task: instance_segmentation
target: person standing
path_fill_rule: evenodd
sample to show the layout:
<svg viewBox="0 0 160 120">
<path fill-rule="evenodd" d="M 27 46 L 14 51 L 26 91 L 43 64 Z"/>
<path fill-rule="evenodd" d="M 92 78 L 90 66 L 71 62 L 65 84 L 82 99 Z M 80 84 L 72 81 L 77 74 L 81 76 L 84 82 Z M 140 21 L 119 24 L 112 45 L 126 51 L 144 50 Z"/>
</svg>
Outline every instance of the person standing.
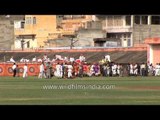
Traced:
<svg viewBox="0 0 160 120">
<path fill-rule="evenodd" d="M 13 77 L 17 76 L 16 75 L 16 66 L 17 68 L 16 63 L 14 63 L 12 67 L 13 73 Z"/>
<path fill-rule="evenodd" d="M 119 76 L 122 77 L 123 77 L 124 72 L 124 68 L 123 68 L 122 64 L 119 64 Z"/>
<path fill-rule="evenodd" d="M 138 67 L 137 63 L 133 66 L 133 70 L 134 76 L 137 76 L 138 74 Z"/>
<path fill-rule="evenodd" d="M 158 63 L 156 63 L 155 70 L 156 68 L 155 72 L 155 76 L 158 76 L 159 74 L 159 68 L 160 68 Z"/>
<path fill-rule="evenodd" d="M 103 64 L 102 68 L 103 66 L 103 76 L 105 76 L 106 78 L 107 74 L 107 64 L 105 64 L 107 63 Z"/>
<path fill-rule="evenodd" d="M 68 65 L 68 78 L 72 78 L 72 73 L 73 67 L 70 62 Z"/>
<path fill-rule="evenodd" d="M 132 63 L 130 65 L 130 76 L 133 76 L 134 72 L 134 67 Z"/>
<path fill-rule="evenodd" d="M 83 65 L 83 63 L 80 63 L 79 66 L 79 77 L 83 77 L 84 70 Z"/>
<path fill-rule="evenodd" d="M 57 62 L 56 69 L 56 75 L 58 78 L 62 78 L 62 73 L 63 75 L 62 70 L 63 68 L 62 67 L 59 62 L 58 64 Z"/>
<path fill-rule="evenodd" d="M 28 69 L 26 62 L 23 68 L 24 68 L 23 74 L 23 78 L 25 78 L 29 75 L 27 75 Z"/>
<path fill-rule="evenodd" d="M 141 66 L 141 75 L 144 76 L 145 76 L 145 70 L 146 68 L 145 63 L 142 63 Z"/>
<path fill-rule="evenodd" d="M 47 78 L 51 79 L 51 77 L 52 67 L 50 62 L 48 62 L 46 66 L 46 74 Z"/>
<path fill-rule="evenodd" d="M 46 78 L 44 68 L 44 66 L 43 61 L 40 66 L 40 70 L 38 78 L 44 78 L 42 77 Z"/>
<path fill-rule="evenodd" d="M 153 74 L 153 70 L 154 70 L 152 63 L 148 66 L 149 77 L 150 76 L 154 75 Z"/>
<path fill-rule="evenodd" d="M 94 66 L 94 68 L 95 76 L 101 75 L 100 74 L 100 67 L 98 63 L 97 62 Z"/>
<path fill-rule="evenodd" d="M 16 65 L 16 76 L 19 77 L 20 76 L 19 73 L 19 67 L 20 66 Z"/>
<path fill-rule="evenodd" d="M 106 61 L 111 62 L 110 55 L 105 55 L 105 57 L 104 57 Z"/>
<path fill-rule="evenodd" d="M 65 78 L 65 63 L 61 63 L 62 69 L 62 78 Z"/>
</svg>

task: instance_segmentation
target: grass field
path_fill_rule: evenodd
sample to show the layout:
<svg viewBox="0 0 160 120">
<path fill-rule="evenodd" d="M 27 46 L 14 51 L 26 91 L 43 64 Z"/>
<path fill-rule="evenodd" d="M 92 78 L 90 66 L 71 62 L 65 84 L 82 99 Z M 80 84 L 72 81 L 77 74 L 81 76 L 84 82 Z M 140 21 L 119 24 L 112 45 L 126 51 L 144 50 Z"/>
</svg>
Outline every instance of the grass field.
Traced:
<svg viewBox="0 0 160 120">
<path fill-rule="evenodd" d="M 39 79 L 36 77 L 30 77 L 26 79 L 19 77 L 15 78 L 11 77 L 0 77 L 0 105 L 160 105 L 160 77 L 90 77 L 71 79 L 59 79 L 55 78 L 49 79 Z M 104 88 L 105 85 L 105 90 Z"/>
</svg>

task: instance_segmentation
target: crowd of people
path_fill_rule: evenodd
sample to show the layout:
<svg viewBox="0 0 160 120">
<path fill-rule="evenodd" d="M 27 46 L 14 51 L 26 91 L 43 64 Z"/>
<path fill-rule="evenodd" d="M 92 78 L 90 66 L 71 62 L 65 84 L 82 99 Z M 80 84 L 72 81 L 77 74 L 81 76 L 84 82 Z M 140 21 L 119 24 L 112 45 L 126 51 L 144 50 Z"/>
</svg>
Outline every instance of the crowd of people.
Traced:
<svg viewBox="0 0 160 120">
<path fill-rule="evenodd" d="M 67 62 L 74 62 L 76 60 L 85 61 L 85 57 L 81 54 L 78 59 L 73 58 L 75 57 L 69 56 L 71 57 L 65 57 L 67 56 L 64 57 L 60 55 L 55 55 L 53 59 L 51 60 L 45 53 L 42 58 L 40 57 L 37 58 L 36 56 L 31 59 L 32 60 L 28 59 L 24 58 L 24 57 L 19 60 L 20 61 L 15 61 L 13 56 L 11 57 L 9 61 L 6 62 L 13 63 L 18 62 L 22 63 L 26 62 L 24 63 L 30 63 L 30 62 L 34 63 L 39 62 L 57 62 L 55 61 L 59 60 Z"/>
<path fill-rule="evenodd" d="M 105 55 L 101 61 L 93 63 L 89 63 L 87 62 L 85 57 L 81 54 L 76 60 L 74 57 L 63 57 L 60 55 L 55 55 L 55 57 L 51 62 L 50 58 L 48 58 L 46 54 L 41 59 L 41 60 L 35 57 L 31 60 L 34 62 L 39 62 L 41 63 L 39 67 L 39 73 L 38 78 L 46 78 L 50 79 L 54 76 L 58 78 L 71 78 L 89 76 L 87 77 L 94 76 L 105 76 L 103 77 L 112 76 L 121 76 L 119 77 L 126 76 L 159 76 L 160 74 L 160 63 L 157 63 L 155 67 L 151 64 L 143 63 L 133 63 L 123 64 L 112 62 L 110 58 L 110 55 Z M 23 74 L 23 78 L 25 78 L 28 76 L 27 73 L 28 72 L 27 61 L 22 61 L 25 62 Z M 14 64 L 12 68 L 13 70 L 13 75 L 15 78 L 16 74 L 16 65 L 14 60 Z M 12 59 L 13 61 L 13 56 Z"/>
</svg>

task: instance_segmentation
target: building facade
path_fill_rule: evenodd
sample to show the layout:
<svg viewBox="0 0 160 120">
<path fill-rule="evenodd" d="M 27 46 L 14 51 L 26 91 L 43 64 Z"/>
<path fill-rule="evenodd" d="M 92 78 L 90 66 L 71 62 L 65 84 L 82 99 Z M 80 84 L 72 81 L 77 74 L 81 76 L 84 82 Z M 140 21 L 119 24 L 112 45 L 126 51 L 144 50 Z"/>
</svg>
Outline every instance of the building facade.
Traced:
<svg viewBox="0 0 160 120">
<path fill-rule="evenodd" d="M 108 38 L 119 38 L 121 39 L 122 47 L 128 47 L 139 46 L 143 44 L 144 44 L 144 39 L 150 37 L 159 37 L 160 35 L 160 16 L 158 15 L 154 16 L 148 15 L 105 15 L 107 16 L 103 16 L 102 21 L 103 27 L 102 29 L 106 31 L 107 37 Z M 96 16 L 99 17 L 101 16 Z M 98 18 L 97 20 L 99 20 Z"/>
<path fill-rule="evenodd" d="M 25 15 L 25 19 L 23 20 L 18 20 L 14 22 L 14 31 L 15 37 L 14 48 L 17 49 L 21 49 L 22 47 L 27 48 L 53 47 L 57 46 L 62 45 L 63 41 L 63 37 L 65 37 L 65 41 L 68 37 L 68 41 L 70 41 L 70 36 L 76 35 L 75 36 L 77 37 L 78 41 L 75 45 L 80 46 L 90 46 L 94 47 L 94 43 L 93 39 L 98 38 L 106 38 L 106 40 L 110 39 L 119 40 L 121 41 L 121 47 L 129 47 L 146 46 L 144 40 L 149 37 L 160 37 L 160 15 Z M 61 41 L 59 42 L 54 42 L 54 40 Z"/>
<path fill-rule="evenodd" d="M 93 19 L 92 15 L 58 15 L 56 16 L 57 20 L 57 31 L 58 37 L 54 39 L 49 39 L 47 40 L 49 41 L 45 42 L 45 46 L 48 47 L 64 47 L 69 46 L 71 45 L 71 41 L 72 37 L 73 36 L 77 37 L 78 35 L 82 30 L 83 29 L 87 29 L 93 27 L 98 27 L 94 24 L 93 26 L 91 22 L 92 22 L 94 18 Z M 88 44 L 91 43 L 89 46 L 93 46 L 93 39 L 91 39 L 92 41 L 88 43 L 88 40 L 84 41 L 83 39 L 81 42 L 81 40 L 75 43 L 74 46 L 80 45 L 84 46 L 88 46 Z M 97 25 L 102 28 L 98 23 Z M 65 40 L 65 45 L 64 43 Z M 78 37 L 77 39 L 79 39 Z"/>
<path fill-rule="evenodd" d="M 17 20 L 23 20 L 24 18 L 24 16 L 22 15 L 0 15 L 0 50 L 12 50 L 14 47 L 14 21 Z"/>
<path fill-rule="evenodd" d="M 20 21 L 15 21 L 14 23 L 15 37 L 14 48 L 16 49 L 27 48 L 37 48 L 44 47 L 45 43 L 44 42 L 51 38 L 56 38 L 57 36 L 57 31 L 56 26 L 57 28 L 56 21 L 56 16 L 54 15 L 25 15 L 25 19 Z"/>
<path fill-rule="evenodd" d="M 66 35 L 64 36 L 70 35 L 74 35 L 76 31 L 78 31 L 80 29 L 88 27 L 86 25 L 88 24 L 85 24 L 89 21 L 92 21 L 92 15 L 64 15 L 62 20 L 61 22 L 61 26 L 63 30 L 62 35 Z"/>
<path fill-rule="evenodd" d="M 106 34 L 105 31 L 104 31 L 100 29 L 81 29 L 83 30 L 79 30 L 77 36 L 78 41 L 74 44 L 77 46 L 86 47 L 94 47 L 94 38 L 106 38 Z"/>
</svg>

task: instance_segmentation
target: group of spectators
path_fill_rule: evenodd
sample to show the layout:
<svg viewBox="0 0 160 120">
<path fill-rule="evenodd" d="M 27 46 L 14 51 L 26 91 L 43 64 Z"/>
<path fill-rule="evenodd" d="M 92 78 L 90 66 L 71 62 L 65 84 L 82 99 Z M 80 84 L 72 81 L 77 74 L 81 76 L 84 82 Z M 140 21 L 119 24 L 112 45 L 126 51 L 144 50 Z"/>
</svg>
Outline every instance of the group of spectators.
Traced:
<svg viewBox="0 0 160 120">
<path fill-rule="evenodd" d="M 93 63 L 89 63 L 87 62 L 85 57 L 81 54 L 78 59 L 76 59 L 73 57 L 63 57 L 60 55 L 55 55 L 55 58 L 50 61 L 50 57 L 49 59 L 45 53 L 42 59 L 41 57 L 41 60 L 36 59 L 36 57 L 35 56 L 32 60 L 32 62 L 39 62 L 41 63 L 39 67 L 39 73 L 38 78 L 51 78 L 54 76 L 58 78 L 71 78 L 89 76 L 87 77 L 94 76 L 105 76 L 103 77 L 112 76 L 155 76 L 159 76 L 160 74 L 160 63 L 157 63 L 155 67 L 151 64 L 143 63 L 132 63 L 124 64 L 112 62 L 109 55 L 105 55 L 103 59 L 98 62 Z M 24 69 L 23 78 L 26 78 L 28 69 L 26 60 L 25 62 Z M 14 77 L 16 73 L 15 68 L 15 61 L 12 62 L 14 62 L 13 69 L 13 75 Z M 13 57 L 10 59 L 13 60 Z"/>
<path fill-rule="evenodd" d="M 44 62 L 56 62 L 58 60 L 68 62 L 73 62 L 77 60 L 84 61 L 87 61 L 84 59 L 86 59 L 83 55 L 83 54 L 80 55 L 78 59 L 75 59 L 75 58 L 71 56 L 67 57 L 66 56 L 64 57 L 60 55 L 55 55 L 53 59 L 52 60 L 45 54 L 44 53 L 43 57 L 39 57 L 37 58 L 36 56 L 32 58 L 32 60 L 24 58 L 24 57 L 19 60 L 20 63 L 29 63 Z M 12 56 L 9 61 L 6 62 L 9 62 L 14 63 L 19 61 L 15 61 L 13 56 Z"/>
<path fill-rule="evenodd" d="M 43 78 L 42 77 L 46 78 L 50 78 L 53 76 L 60 78 L 71 78 L 89 76 L 87 77 L 94 76 L 106 76 L 104 77 L 111 76 L 152 76 L 159 76 L 160 74 L 160 64 L 158 64 L 154 67 L 152 64 L 142 63 L 133 63 L 123 64 L 112 62 L 109 55 L 105 55 L 103 59 L 100 61 L 96 63 L 89 63 L 84 60 L 86 59 L 79 59 L 79 61 L 74 60 L 72 61 L 66 61 L 68 62 L 58 59 L 56 60 L 58 60 L 53 66 L 52 62 L 43 63 L 41 64 L 39 78 Z M 82 58 L 86 58 L 82 55 L 81 56 Z M 61 62 L 58 61 L 60 60 Z"/>
</svg>

